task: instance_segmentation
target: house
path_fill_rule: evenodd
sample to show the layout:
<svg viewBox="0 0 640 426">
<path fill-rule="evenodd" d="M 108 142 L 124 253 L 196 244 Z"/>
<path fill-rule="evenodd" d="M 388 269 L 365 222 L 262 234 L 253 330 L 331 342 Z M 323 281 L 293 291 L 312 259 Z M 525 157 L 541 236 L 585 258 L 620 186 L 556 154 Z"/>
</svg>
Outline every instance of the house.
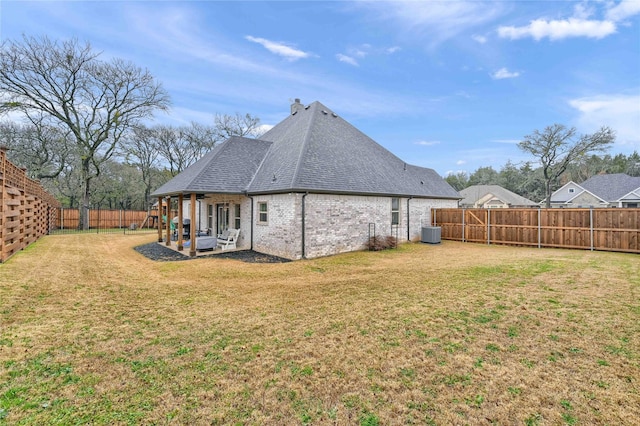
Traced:
<svg viewBox="0 0 640 426">
<path fill-rule="evenodd" d="M 290 115 L 258 139 L 233 137 L 218 145 L 201 159 L 151 194 L 157 198 L 173 197 L 190 202 L 192 234 L 203 227 L 215 234 L 227 228 L 241 229 L 237 247 L 292 259 L 311 258 L 364 249 L 372 235 L 382 236 L 393 235 L 402 240 L 419 240 L 422 226 L 430 225 L 432 208 L 456 207 L 460 195 L 433 170 L 407 164 L 319 102 L 304 106 L 297 98 L 292 105 Z M 196 255 L 193 246 L 190 255 Z"/>
<path fill-rule="evenodd" d="M 621 173 L 616 174 L 603 174 L 593 176 L 580 184 L 571 181 L 564 185 L 553 193 L 551 197 L 551 207 L 587 207 L 591 208 L 604 207 L 640 207 L 640 177 L 634 177 Z"/>
<path fill-rule="evenodd" d="M 460 208 L 511 208 L 534 207 L 538 207 L 538 204 L 530 200 L 508 190 L 498 185 L 472 185 L 458 192 L 462 198 L 459 203 Z"/>
</svg>

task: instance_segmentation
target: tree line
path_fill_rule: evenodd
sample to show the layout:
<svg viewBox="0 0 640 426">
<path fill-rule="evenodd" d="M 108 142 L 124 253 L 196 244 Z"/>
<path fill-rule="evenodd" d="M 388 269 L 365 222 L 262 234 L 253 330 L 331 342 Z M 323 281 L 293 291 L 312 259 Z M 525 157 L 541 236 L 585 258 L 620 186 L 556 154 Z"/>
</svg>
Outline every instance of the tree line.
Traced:
<svg viewBox="0 0 640 426">
<path fill-rule="evenodd" d="M 478 168 L 473 173 L 461 172 L 448 175 L 445 180 L 458 191 L 473 185 L 499 185 L 519 195 L 536 202 L 540 202 L 546 198 L 545 187 L 545 179 L 542 167 L 538 166 L 529 161 L 519 164 L 509 161 L 497 171 L 491 166 Z M 592 176 L 599 174 L 625 173 L 631 176 L 640 176 L 640 154 L 636 151 L 629 155 L 621 154 L 588 155 L 578 159 L 568 165 L 567 170 L 552 182 L 551 189 L 554 191 L 570 181 L 580 183 Z"/>
<path fill-rule="evenodd" d="M 98 158 L 99 170 L 93 170 L 89 200 L 89 208 L 145 210 L 154 202 L 150 197 L 152 191 L 191 165 L 216 145 L 232 136 L 259 136 L 260 119 L 251 115 L 234 114 L 216 114 L 212 118 L 213 124 L 203 124 L 194 122 L 184 126 L 157 125 L 151 126 L 140 124 L 130 128 L 120 139 L 109 159 Z M 14 164 L 25 168 L 29 177 L 40 181 L 44 188 L 61 202 L 63 207 L 80 208 L 82 201 L 82 175 L 78 165 L 82 163 L 74 147 L 74 141 L 55 128 L 5 120 L 0 122 L 0 143 L 8 149 L 7 156 Z"/>
<path fill-rule="evenodd" d="M 148 208 L 150 191 L 191 164 L 221 140 L 233 135 L 245 136 L 257 130 L 260 120 L 249 115 L 215 115 L 214 125 L 192 123 L 188 127 L 146 126 L 156 112 L 168 111 L 171 103 L 169 95 L 149 71 L 123 59 L 102 60 L 89 44 L 73 39 L 63 41 L 24 35 L 21 40 L 4 40 L 0 46 L 0 114 L 5 118 L 0 127 L 2 142 L 9 150 L 8 156 L 13 162 L 26 168 L 31 177 L 41 180 L 44 186 L 66 206 L 80 208 L 80 227 L 88 229 L 88 208 Z"/>
</svg>

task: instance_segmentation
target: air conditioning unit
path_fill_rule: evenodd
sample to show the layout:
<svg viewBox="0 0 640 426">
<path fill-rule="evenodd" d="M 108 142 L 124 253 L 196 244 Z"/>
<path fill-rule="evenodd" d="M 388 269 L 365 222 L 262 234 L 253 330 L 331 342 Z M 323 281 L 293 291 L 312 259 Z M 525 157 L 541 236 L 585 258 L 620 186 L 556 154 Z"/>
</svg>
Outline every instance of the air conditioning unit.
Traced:
<svg viewBox="0 0 640 426">
<path fill-rule="evenodd" d="M 441 227 L 422 227 L 421 242 L 425 243 L 434 244 L 439 244 L 441 241 Z"/>
</svg>

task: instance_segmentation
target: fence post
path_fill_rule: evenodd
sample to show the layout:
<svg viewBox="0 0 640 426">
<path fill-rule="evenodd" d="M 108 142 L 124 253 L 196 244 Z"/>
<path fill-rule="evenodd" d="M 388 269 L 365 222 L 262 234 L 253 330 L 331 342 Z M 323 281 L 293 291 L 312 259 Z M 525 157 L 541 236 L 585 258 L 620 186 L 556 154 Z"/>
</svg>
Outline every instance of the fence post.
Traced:
<svg viewBox="0 0 640 426">
<path fill-rule="evenodd" d="M 594 236 L 593 217 L 593 208 L 590 208 L 590 250 L 593 251 L 594 249 Z"/>
<path fill-rule="evenodd" d="M 463 207 L 462 212 L 462 239 L 461 237 L 462 242 L 464 242 L 466 241 L 465 236 L 466 238 L 465 227 L 465 223 L 466 211 Z"/>
<path fill-rule="evenodd" d="M 538 248 L 541 248 L 541 210 L 542 209 L 538 208 Z"/>
<path fill-rule="evenodd" d="M 491 210 L 489 207 L 487 210 L 487 244 L 490 245 L 490 220 L 491 216 L 490 212 Z"/>
</svg>

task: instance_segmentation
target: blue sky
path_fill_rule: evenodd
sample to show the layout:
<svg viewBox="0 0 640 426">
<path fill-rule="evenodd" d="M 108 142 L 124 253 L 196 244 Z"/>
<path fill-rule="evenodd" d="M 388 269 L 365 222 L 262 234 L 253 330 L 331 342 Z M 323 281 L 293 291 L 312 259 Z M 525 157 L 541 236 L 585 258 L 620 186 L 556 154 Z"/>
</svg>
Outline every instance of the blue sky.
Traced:
<svg viewBox="0 0 640 426">
<path fill-rule="evenodd" d="M 274 125 L 286 117 L 294 97 L 306 104 L 318 100 L 408 163 L 432 168 L 442 175 L 492 165 L 497 171 L 509 160 L 516 164 L 532 159 L 515 146 L 524 136 L 555 122 L 577 127 L 579 133 L 589 133 L 606 124 L 616 130 L 618 136 L 610 154 L 640 152 L 640 1 L 450 1 L 376 2 L 309 1 L 247 2 L 191 1 L 1 1 L 0 6 L 0 39 L 18 39 L 23 35 L 45 35 L 54 39 L 76 38 L 90 43 L 106 59 L 119 56 L 149 70 L 163 85 L 173 99 L 171 112 L 157 116 L 155 121 L 177 125 L 194 121 L 212 124 L 214 113 L 252 113 L 265 125 Z"/>
</svg>

